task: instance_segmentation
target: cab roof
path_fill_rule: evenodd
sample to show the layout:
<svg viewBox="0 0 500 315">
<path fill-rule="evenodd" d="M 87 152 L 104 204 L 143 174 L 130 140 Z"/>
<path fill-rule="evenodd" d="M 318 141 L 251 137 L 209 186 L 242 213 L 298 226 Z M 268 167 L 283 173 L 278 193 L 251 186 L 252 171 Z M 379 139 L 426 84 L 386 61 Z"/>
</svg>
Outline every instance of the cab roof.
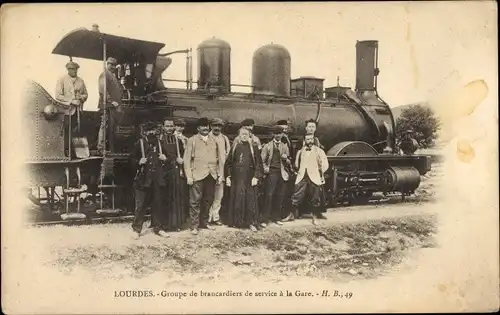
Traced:
<svg viewBox="0 0 500 315">
<path fill-rule="evenodd" d="M 67 34 L 61 39 L 52 52 L 54 54 L 103 61 L 103 43 L 106 42 L 106 57 L 112 57 L 117 59 L 118 63 L 133 62 L 141 60 L 145 62 L 154 62 L 159 52 L 166 44 L 161 43 L 134 39 L 118 36 L 108 34 L 93 30 L 89 30 L 85 28 L 80 28 L 72 31 Z"/>
</svg>

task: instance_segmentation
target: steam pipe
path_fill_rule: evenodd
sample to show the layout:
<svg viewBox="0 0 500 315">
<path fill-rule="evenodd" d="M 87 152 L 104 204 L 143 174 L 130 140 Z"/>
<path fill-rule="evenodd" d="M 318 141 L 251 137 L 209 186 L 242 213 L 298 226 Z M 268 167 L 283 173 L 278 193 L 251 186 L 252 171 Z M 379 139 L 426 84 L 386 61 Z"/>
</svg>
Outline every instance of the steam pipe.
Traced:
<svg viewBox="0 0 500 315">
<path fill-rule="evenodd" d="M 184 50 L 178 50 L 162 54 L 158 54 L 158 56 L 163 57 L 165 57 L 173 54 L 180 53 L 189 53 L 190 49 L 186 49 Z"/>
</svg>

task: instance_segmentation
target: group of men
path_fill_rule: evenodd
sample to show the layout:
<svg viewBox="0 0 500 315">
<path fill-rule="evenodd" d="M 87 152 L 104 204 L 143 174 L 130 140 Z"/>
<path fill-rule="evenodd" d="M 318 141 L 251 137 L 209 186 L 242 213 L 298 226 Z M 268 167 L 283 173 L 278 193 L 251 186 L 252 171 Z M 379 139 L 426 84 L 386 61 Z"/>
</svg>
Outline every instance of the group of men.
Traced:
<svg viewBox="0 0 500 315">
<path fill-rule="evenodd" d="M 250 119 L 243 120 L 237 136 L 232 143 L 222 132 L 224 124 L 222 119 L 199 118 L 197 132 L 189 139 L 182 134 L 186 123 L 181 120 L 165 120 L 162 128 L 151 122 L 145 125 L 141 138 L 137 143 L 131 159 L 132 165 L 137 171 L 134 181 L 135 191 L 135 217 L 132 227 L 138 238 L 141 234 L 146 209 L 150 207 L 152 211 L 151 225 L 155 233 L 167 237 L 167 231 L 180 229 L 189 217 L 191 232 L 198 235 L 199 229 L 214 229 L 214 225 L 226 224 L 231 227 L 246 228 L 256 231 L 272 223 L 279 225 L 299 217 L 301 205 L 306 201 L 313 214 L 312 219 L 315 225 L 318 219 L 326 219 L 322 212 L 325 198 L 323 188 L 325 181 L 324 175 L 329 166 L 324 149 L 315 134 L 317 123 L 313 120 L 306 121 L 304 137 L 295 148 L 288 137 L 288 122 L 280 119 L 270 130 L 272 140 L 263 145 L 258 137 L 253 134 L 254 121 Z M 104 129 L 109 122 L 120 119 L 123 87 L 117 77 L 117 60 L 111 57 L 106 60 L 106 69 L 99 77 L 99 110 L 102 116 L 98 139 L 98 151 L 104 150 Z M 59 102 L 81 109 L 89 96 L 84 82 L 77 74 L 79 65 L 71 60 L 66 65 L 68 73 L 57 81 L 56 98 Z M 406 134 L 400 145 L 410 154 L 415 151 L 415 140 Z M 104 80 L 106 80 L 106 96 L 104 92 Z M 68 117 L 72 122 L 75 115 Z"/>
<path fill-rule="evenodd" d="M 225 225 L 257 231 L 272 223 L 279 225 L 299 217 L 299 208 L 306 200 L 313 209 L 312 224 L 317 224 L 317 219 L 327 219 L 322 213 L 324 174 L 330 165 L 315 133 L 316 122 L 312 120 L 306 121 L 306 133 L 296 153 L 287 135 L 288 125 L 286 120 L 279 121 L 269 130 L 273 140 L 263 145 L 258 137 L 253 134 L 254 120 L 244 119 L 232 144 L 222 132 L 224 121 L 218 118 L 211 120 L 201 117 L 197 122 L 197 133 L 188 139 L 183 135 L 184 121 L 167 119 L 160 129 L 156 123 L 149 122 L 144 125 L 142 136 L 136 144 L 130 159 L 136 170 L 134 182 L 136 203 L 134 220 L 132 228 L 137 238 L 141 236 L 146 208 L 151 207 L 151 226 L 157 235 L 168 237 L 168 231 L 179 230 L 188 222 L 192 234 L 197 235 L 200 229 L 214 230 L 216 225 Z"/>
</svg>

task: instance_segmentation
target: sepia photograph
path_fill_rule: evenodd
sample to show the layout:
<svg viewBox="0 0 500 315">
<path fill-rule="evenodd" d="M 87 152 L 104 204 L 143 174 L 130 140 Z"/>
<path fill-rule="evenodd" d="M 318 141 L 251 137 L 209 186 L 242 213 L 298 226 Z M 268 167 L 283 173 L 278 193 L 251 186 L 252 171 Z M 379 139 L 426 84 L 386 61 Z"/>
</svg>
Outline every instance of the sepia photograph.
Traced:
<svg viewBox="0 0 500 315">
<path fill-rule="evenodd" d="M 1 8 L 2 216 L 2 311 L 6 314 L 143 314 L 431 312 L 495 312 L 500 305 L 499 272 L 497 6 L 493 1 L 420 1 L 406 2 L 123 3 L 7 4 Z"/>
</svg>

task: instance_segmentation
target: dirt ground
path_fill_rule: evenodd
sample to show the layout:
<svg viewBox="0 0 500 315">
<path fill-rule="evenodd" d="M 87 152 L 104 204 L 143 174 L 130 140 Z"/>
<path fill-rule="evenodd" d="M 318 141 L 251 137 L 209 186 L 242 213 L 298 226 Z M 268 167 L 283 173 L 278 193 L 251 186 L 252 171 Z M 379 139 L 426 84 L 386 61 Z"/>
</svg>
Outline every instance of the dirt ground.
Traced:
<svg viewBox="0 0 500 315">
<path fill-rule="evenodd" d="M 161 238 L 148 230 L 140 240 L 133 240 L 129 223 L 73 227 L 55 226 L 34 228 L 30 231 L 34 238 L 43 238 L 47 260 L 41 263 L 46 267 L 54 268 L 68 275 L 76 268 L 91 271 L 95 278 L 104 279 L 142 278 L 160 272 L 173 283 L 182 282 L 187 275 L 192 281 L 205 280 L 224 280 L 250 276 L 278 279 L 299 276 L 347 281 L 356 278 L 373 278 L 388 272 L 411 250 L 435 247 L 436 219 L 435 215 L 424 210 L 422 205 L 408 204 L 390 206 L 392 214 L 384 207 L 370 206 L 359 209 L 340 210 L 327 213 L 328 218 L 315 227 L 307 218 L 281 226 L 271 226 L 256 233 L 219 226 L 215 231 L 205 230 L 195 237 L 187 231 L 170 233 L 170 238 Z"/>
</svg>

